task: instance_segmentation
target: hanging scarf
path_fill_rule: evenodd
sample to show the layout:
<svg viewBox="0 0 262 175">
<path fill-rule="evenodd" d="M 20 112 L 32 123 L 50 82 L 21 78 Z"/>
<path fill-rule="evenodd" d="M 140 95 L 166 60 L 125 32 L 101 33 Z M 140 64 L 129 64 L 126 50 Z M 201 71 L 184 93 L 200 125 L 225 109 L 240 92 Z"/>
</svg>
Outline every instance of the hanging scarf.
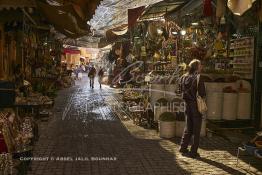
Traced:
<svg viewBox="0 0 262 175">
<path fill-rule="evenodd" d="M 213 11 L 212 10 L 212 2 L 211 4 L 212 0 L 203 0 L 204 2 L 203 3 L 204 7 L 203 10 L 204 8 L 203 12 L 205 17 L 213 16 L 212 15 Z"/>
<path fill-rule="evenodd" d="M 226 8 L 225 0 L 217 0 L 216 14 L 217 15 L 215 16 L 220 18 L 224 16 Z"/>
</svg>

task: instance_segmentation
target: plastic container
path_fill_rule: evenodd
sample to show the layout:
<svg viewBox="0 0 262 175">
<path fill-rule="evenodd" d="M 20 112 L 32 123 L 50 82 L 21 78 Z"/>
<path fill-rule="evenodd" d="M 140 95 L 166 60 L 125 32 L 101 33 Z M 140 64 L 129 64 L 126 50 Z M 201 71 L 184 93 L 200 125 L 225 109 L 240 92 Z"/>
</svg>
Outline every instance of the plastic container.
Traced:
<svg viewBox="0 0 262 175">
<path fill-rule="evenodd" d="M 222 119 L 227 120 L 236 120 L 237 118 L 237 110 L 238 98 L 238 94 L 236 93 L 224 93 L 223 104 L 223 112 Z"/>
<path fill-rule="evenodd" d="M 176 97 L 175 94 L 176 96 L 175 92 L 177 88 L 177 85 L 173 84 L 168 84 L 166 85 L 165 86 L 165 98 L 170 101 Z"/>
<path fill-rule="evenodd" d="M 176 121 L 175 125 L 176 123 L 175 130 L 176 130 L 175 135 L 177 137 L 182 137 L 183 135 L 186 123 L 185 121 Z M 203 120 L 202 122 L 200 135 L 201 137 L 205 137 L 206 135 L 206 120 Z"/>
<path fill-rule="evenodd" d="M 205 82 L 205 86 L 206 90 L 207 93 L 212 92 L 222 92 L 223 90 L 224 84 L 223 83 L 209 82 Z"/>
<path fill-rule="evenodd" d="M 185 121 L 176 121 L 176 123 L 174 124 L 176 124 L 175 128 L 176 132 L 175 130 L 175 136 L 178 137 L 182 137 L 183 135 L 184 130 L 185 126 Z"/>
<path fill-rule="evenodd" d="M 159 121 L 159 127 L 160 137 L 165 138 L 173 138 L 175 135 L 176 130 L 175 129 L 175 121 L 169 122 L 163 121 Z"/>
<path fill-rule="evenodd" d="M 164 97 L 165 95 L 165 86 L 162 84 L 152 84 L 150 89 L 151 101 L 151 105 L 153 105 L 154 107 L 155 102 L 159 99 Z"/>
<path fill-rule="evenodd" d="M 206 135 L 206 120 L 202 120 L 201 130 L 200 135 L 200 137 L 205 137 Z"/>
<path fill-rule="evenodd" d="M 238 106 L 237 115 L 237 119 L 250 119 L 251 115 L 251 93 L 239 93 L 238 96 Z"/>
<path fill-rule="evenodd" d="M 212 92 L 214 93 L 209 92 L 207 95 L 207 105 L 208 109 L 207 114 L 207 118 L 213 120 L 221 120 L 222 116 L 223 100 L 223 93 L 219 92 Z"/>
</svg>

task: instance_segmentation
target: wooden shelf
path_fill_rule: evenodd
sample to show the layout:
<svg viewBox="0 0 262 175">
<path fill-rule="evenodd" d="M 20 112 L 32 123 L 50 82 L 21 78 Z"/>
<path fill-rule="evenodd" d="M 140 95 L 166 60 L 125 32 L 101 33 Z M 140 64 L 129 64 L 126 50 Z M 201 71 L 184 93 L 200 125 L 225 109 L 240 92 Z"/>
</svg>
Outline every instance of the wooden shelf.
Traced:
<svg viewBox="0 0 262 175">
<path fill-rule="evenodd" d="M 250 57 L 254 55 L 252 54 L 248 55 L 231 55 L 228 57 Z"/>
<path fill-rule="evenodd" d="M 231 42 L 234 41 L 239 41 L 247 39 L 253 40 L 253 37 L 241 37 L 243 38 L 232 39 L 230 40 Z"/>
<path fill-rule="evenodd" d="M 255 47 L 252 45 L 248 45 L 244 46 L 241 46 L 229 48 L 233 50 L 234 49 L 246 49 L 244 48 L 249 49 Z"/>
<path fill-rule="evenodd" d="M 234 71 L 234 73 L 247 74 L 251 74 L 251 71 L 247 72 L 243 71 Z"/>
<path fill-rule="evenodd" d="M 236 65 L 251 65 L 251 63 L 233 63 L 235 62 L 231 63 L 231 64 Z"/>
</svg>

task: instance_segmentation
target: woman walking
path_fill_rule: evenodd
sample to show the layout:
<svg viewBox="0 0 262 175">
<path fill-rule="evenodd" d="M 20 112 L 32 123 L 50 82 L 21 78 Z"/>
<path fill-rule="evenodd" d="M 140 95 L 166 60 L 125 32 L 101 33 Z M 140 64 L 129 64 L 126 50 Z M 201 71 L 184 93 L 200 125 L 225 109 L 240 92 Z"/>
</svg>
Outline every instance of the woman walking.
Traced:
<svg viewBox="0 0 262 175">
<path fill-rule="evenodd" d="M 181 142 L 180 150 L 179 150 L 182 154 L 186 154 L 191 157 L 194 158 L 200 157 L 200 156 L 197 151 L 199 146 L 200 135 L 202 122 L 202 114 L 198 111 L 197 102 L 197 92 L 203 99 L 206 95 L 204 83 L 201 79 L 200 74 L 202 68 L 201 63 L 199 60 L 195 59 L 190 62 L 189 67 L 188 73 L 184 74 L 181 78 L 180 83 L 180 88 L 183 94 L 183 99 L 185 100 L 186 106 L 186 112 L 185 110 L 186 118 L 186 127 L 185 127 L 183 136 Z M 193 142 L 190 150 L 189 152 L 188 147 L 192 137 L 193 137 Z"/>
</svg>

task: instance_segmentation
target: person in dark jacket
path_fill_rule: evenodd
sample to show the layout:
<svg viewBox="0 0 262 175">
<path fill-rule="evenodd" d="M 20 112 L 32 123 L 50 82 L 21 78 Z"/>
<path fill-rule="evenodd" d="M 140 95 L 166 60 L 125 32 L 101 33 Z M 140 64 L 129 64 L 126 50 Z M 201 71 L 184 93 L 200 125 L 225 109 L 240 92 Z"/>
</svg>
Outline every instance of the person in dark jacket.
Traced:
<svg viewBox="0 0 262 175">
<path fill-rule="evenodd" d="M 88 76 L 90 80 L 90 88 L 94 89 L 94 79 L 96 75 L 96 70 L 94 66 L 95 65 L 92 65 L 89 71 Z"/>
<path fill-rule="evenodd" d="M 199 60 L 195 59 L 190 62 L 189 67 L 188 73 L 185 74 L 181 77 L 180 82 L 180 88 L 183 94 L 183 98 L 186 104 L 186 112 L 185 110 L 186 118 L 186 125 L 181 142 L 180 150 L 179 150 L 182 154 L 186 154 L 191 157 L 195 158 L 200 156 L 197 151 L 199 146 L 200 135 L 202 122 L 202 116 L 200 112 L 198 111 L 196 95 L 198 90 L 199 95 L 203 98 L 206 96 L 205 88 L 203 80 L 201 78 L 200 73 L 202 68 L 201 63 Z M 190 142 L 192 137 L 193 137 L 193 142 L 190 151 L 188 150 L 188 146 Z M 197 77 L 200 76 L 198 86 L 197 85 Z"/>
<path fill-rule="evenodd" d="M 102 80 L 104 75 L 104 71 L 102 67 L 100 67 L 98 74 L 98 81 L 100 86 L 100 90 L 102 87 Z"/>
</svg>

